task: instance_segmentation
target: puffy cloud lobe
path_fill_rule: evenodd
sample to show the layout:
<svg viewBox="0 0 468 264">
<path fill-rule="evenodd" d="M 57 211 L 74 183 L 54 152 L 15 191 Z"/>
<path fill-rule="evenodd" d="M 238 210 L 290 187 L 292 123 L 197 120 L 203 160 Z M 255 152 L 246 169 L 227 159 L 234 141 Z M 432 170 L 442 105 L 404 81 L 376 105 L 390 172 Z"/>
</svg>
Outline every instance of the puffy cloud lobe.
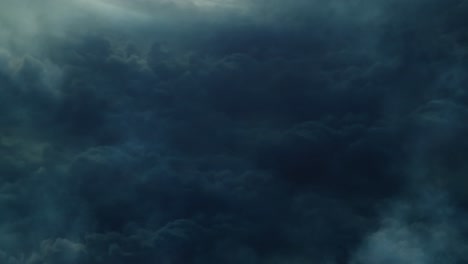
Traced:
<svg viewBox="0 0 468 264">
<path fill-rule="evenodd" d="M 457 263 L 464 260 L 463 251 L 466 247 L 460 240 L 461 238 L 457 231 L 461 226 L 452 207 L 446 203 L 445 195 L 437 190 L 425 190 L 432 193 L 428 194 L 422 194 L 418 197 L 410 199 L 402 203 L 396 203 L 390 211 L 389 215 L 384 216 L 381 227 L 367 238 L 362 246 L 357 252 L 354 259 L 351 263 L 392 263 L 396 262 L 403 263 L 433 263 L 441 261 L 449 263 Z M 422 197 L 427 195 L 431 197 Z"/>
</svg>

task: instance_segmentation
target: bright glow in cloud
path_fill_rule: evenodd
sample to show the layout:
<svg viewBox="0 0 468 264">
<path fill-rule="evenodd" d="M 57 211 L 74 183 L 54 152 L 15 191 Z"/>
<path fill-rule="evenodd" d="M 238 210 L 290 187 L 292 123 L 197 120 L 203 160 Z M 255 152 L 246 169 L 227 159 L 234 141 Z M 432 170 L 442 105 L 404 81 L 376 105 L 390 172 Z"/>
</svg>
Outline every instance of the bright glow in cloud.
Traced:
<svg viewBox="0 0 468 264">
<path fill-rule="evenodd" d="M 247 6 L 245 1 L 225 0 L 193 0 L 193 1 L 196 6 L 208 8 L 228 8 L 241 9 L 245 9 Z"/>
</svg>

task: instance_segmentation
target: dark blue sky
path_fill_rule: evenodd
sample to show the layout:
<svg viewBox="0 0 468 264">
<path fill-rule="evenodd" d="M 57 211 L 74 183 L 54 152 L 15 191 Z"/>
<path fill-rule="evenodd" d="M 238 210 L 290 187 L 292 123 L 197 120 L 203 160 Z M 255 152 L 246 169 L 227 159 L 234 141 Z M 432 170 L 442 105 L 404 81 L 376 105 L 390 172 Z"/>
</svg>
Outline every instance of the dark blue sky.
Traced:
<svg viewBox="0 0 468 264">
<path fill-rule="evenodd" d="M 468 157 L 468 1 L 462 0 L 287 0 L 94 0 L 0 0 L 0 264 L 205 264 L 209 263 L 238 264 L 406 264 L 467 263 Z"/>
</svg>

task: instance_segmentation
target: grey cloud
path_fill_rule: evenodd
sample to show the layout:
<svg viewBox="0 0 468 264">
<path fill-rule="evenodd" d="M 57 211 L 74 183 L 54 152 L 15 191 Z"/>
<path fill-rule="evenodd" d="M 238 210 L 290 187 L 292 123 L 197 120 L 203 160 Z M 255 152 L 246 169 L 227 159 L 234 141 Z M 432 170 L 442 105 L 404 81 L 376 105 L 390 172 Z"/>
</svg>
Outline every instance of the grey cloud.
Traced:
<svg viewBox="0 0 468 264">
<path fill-rule="evenodd" d="M 465 245 L 460 241 L 459 230 L 463 228 L 456 218 L 456 213 L 448 202 L 444 194 L 435 189 L 427 190 L 428 193 L 423 193 L 418 197 L 396 203 L 392 207 L 389 211 L 383 215 L 381 226 L 365 240 L 363 245 L 357 252 L 352 263 L 419 263 L 437 263 L 441 261 L 448 263 L 457 263 L 464 261 L 463 250 L 465 250 Z"/>
</svg>

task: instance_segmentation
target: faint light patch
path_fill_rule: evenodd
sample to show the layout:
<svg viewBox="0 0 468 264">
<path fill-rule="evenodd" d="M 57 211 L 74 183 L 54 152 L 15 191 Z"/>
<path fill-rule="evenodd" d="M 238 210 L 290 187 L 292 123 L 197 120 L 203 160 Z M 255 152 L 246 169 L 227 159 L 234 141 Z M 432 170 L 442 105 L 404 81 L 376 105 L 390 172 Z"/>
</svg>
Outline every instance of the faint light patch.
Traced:
<svg viewBox="0 0 468 264">
<path fill-rule="evenodd" d="M 173 15 L 188 9 L 192 9 L 204 11 L 216 12 L 220 12 L 228 10 L 234 10 L 238 11 L 247 10 L 249 1 L 243 0 L 136 0 L 132 1 L 118 0 L 102 0 L 98 1 L 86 0 L 76 0 L 78 1 L 87 2 L 99 9 L 105 9 L 114 6 L 111 8 L 114 12 L 116 11 L 120 12 L 124 10 L 127 12 L 133 12 L 136 14 L 145 14 L 146 17 L 152 17 L 153 19 L 156 17 L 169 17 L 164 13 L 169 11 Z"/>
<path fill-rule="evenodd" d="M 10 66 L 10 75 L 12 79 L 18 86 L 24 92 L 40 91 L 41 93 L 45 93 L 51 98 L 58 98 L 62 95 L 60 90 L 64 74 L 64 73 L 60 66 L 53 63 L 49 60 L 45 59 L 42 60 L 28 55 L 21 57 L 16 57 L 12 58 L 9 64 Z"/>
<path fill-rule="evenodd" d="M 193 0 L 193 3 L 197 6 L 203 8 L 227 8 L 242 9 L 246 8 L 246 2 L 244 1 L 224 0 Z"/>
<path fill-rule="evenodd" d="M 147 14 L 140 12 L 135 8 L 131 8 L 136 4 L 118 0 L 75 0 L 78 7 L 95 13 L 95 14 L 104 18 L 115 18 L 129 20 L 146 20 L 149 18 Z M 136 0 L 135 3 L 139 3 Z"/>
</svg>

